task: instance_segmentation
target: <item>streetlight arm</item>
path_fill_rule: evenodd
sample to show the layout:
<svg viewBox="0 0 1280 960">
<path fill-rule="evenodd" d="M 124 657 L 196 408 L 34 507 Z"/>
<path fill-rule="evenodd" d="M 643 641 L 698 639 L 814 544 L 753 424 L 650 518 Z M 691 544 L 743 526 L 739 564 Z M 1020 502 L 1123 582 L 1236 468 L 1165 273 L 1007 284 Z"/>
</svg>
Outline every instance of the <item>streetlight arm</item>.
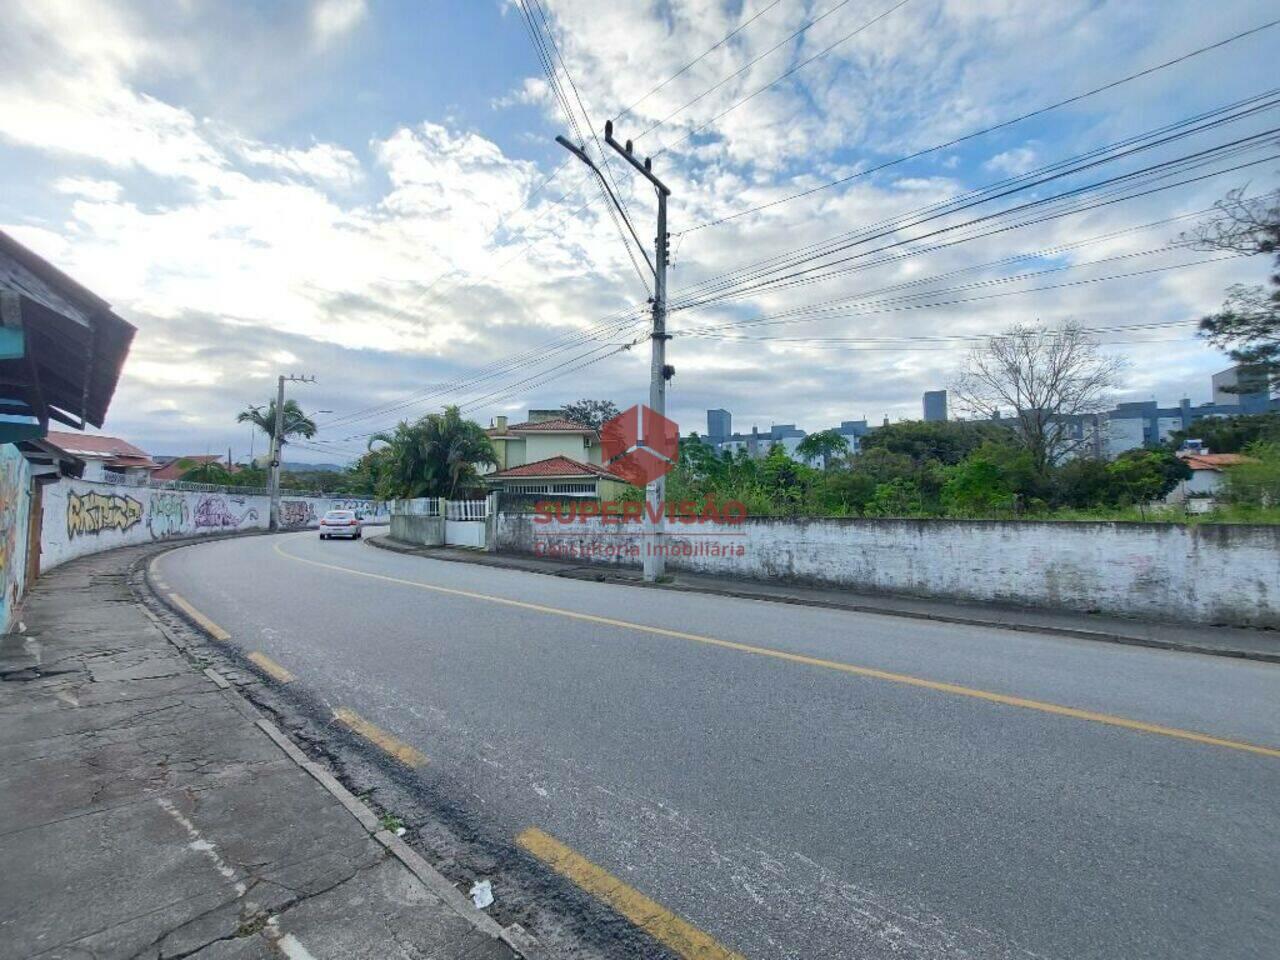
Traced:
<svg viewBox="0 0 1280 960">
<path fill-rule="evenodd" d="M 586 153 L 568 140 L 562 135 L 556 135 L 556 142 L 566 148 L 593 171 L 603 186 L 606 193 L 613 205 L 621 216 L 636 243 L 638 248 L 655 277 L 657 272 L 655 267 L 624 209 L 613 192 L 607 180 L 599 169 Z"/>
</svg>

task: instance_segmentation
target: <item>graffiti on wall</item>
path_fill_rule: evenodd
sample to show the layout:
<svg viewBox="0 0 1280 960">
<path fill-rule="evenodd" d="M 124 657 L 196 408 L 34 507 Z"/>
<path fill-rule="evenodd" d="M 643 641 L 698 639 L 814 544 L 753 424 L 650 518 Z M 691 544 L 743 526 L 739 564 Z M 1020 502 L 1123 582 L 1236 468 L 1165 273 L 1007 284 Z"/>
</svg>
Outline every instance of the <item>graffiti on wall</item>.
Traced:
<svg viewBox="0 0 1280 960">
<path fill-rule="evenodd" d="M 80 494 L 68 490 L 66 513 L 66 523 L 68 539 L 73 539 L 77 536 L 92 535 L 96 536 L 104 530 L 127 531 L 141 522 L 143 515 L 143 504 L 132 496 L 91 492 Z"/>
<path fill-rule="evenodd" d="M 245 522 L 258 520 L 258 511 L 252 507 L 238 514 L 228 502 L 227 498 L 219 495 L 205 495 L 200 499 L 195 512 L 195 526 L 199 529 L 235 529 Z M 231 498 L 243 506 L 244 498 Z"/>
<path fill-rule="evenodd" d="M 190 516 L 186 497 L 180 493 L 156 492 L 151 494 L 148 517 L 148 527 L 153 538 L 159 539 L 180 534 L 186 531 Z"/>
<path fill-rule="evenodd" d="M 305 526 L 317 520 L 314 503 L 303 500 L 282 500 L 280 504 L 279 521 L 282 527 L 294 527 Z"/>
</svg>

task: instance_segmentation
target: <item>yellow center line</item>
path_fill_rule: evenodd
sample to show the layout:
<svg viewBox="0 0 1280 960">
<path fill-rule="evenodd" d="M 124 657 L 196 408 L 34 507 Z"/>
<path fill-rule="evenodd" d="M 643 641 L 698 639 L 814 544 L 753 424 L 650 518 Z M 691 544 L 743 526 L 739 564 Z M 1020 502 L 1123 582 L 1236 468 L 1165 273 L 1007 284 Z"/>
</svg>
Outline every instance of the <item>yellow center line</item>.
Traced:
<svg viewBox="0 0 1280 960">
<path fill-rule="evenodd" d="M 285 551 L 277 543 L 274 548 L 280 555 L 302 563 L 381 581 L 587 622 L 689 641 L 783 661 L 826 669 L 1009 706 L 1208 745 L 1243 751 L 1280 759 L 1279 749 L 1131 719 L 1110 714 L 1081 709 L 893 672 L 702 635 L 470 591 L 368 572 L 300 557 Z"/>
<path fill-rule="evenodd" d="M 255 651 L 246 655 L 248 659 L 269 675 L 282 684 L 290 683 L 296 679 L 294 675 L 284 667 L 262 652 Z"/>
<path fill-rule="evenodd" d="M 169 599 L 216 640 L 225 641 L 230 640 L 231 635 L 197 609 L 178 593 L 171 591 L 168 595 Z"/>
<path fill-rule="evenodd" d="M 334 713 L 334 718 L 399 761 L 412 768 L 423 766 L 428 762 L 428 758 L 415 748 L 392 735 L 348 708 L 338 708 Z"/>
<path fill-rule="evenodd" d="M 745 960 L 741 955 L 726 948 L 713 938 L 580 855 L 557 839 L 532 826 L 520 833 L 516 839 L 518 845 L 592 895 L 603 901 L 636 926 L 685 960 Z"/>
</svg>

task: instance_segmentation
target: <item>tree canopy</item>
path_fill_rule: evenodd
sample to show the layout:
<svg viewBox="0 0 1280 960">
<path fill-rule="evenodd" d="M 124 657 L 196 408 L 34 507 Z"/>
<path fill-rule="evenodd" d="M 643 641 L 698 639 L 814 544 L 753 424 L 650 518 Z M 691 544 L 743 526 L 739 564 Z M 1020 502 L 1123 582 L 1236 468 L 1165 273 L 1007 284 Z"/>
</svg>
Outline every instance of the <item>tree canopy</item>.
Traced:
<svg viewBox="0 0 1280 960">
<path fill-rule="evenodd" d="M 1045 477 L 1051 468 L 1086 446 L 1092 438 L 1077 432 L 1074 419 L 1103 412 L 1111 403 L 1111 391 L 1118 385 L 1120 372 L 1128 365 L 1122 358 L 1104 355 L 1097 342 L 1075 323 L 1068 323 L 1056 329 L 1019 324 L 973 348 L 951 388 L 960 408 L 986 420 L 1008 412 L 1016 439 L 1030 456 L 1036 473 Z"/>
<path fill-rule="evenodd" d="M 457 406 L 448 406 L 442 412 L 429 414 L 414 422 L 401 422 L 393 430 L 375 434 L 369 441 L 370 450 L 377 444 L 382 444 L 377 462 L 379 494 L 385 498 L 452 497 L 479 484 L 479 466 L 497 464 L 496 455 L 489 439 L 480 425 L 461 416 Z"/>
<path fill-rule="evenodd" d="M 1188 239 L 1193 246 L 1201 250 L 1224 251 L 1250 256 L 1274 254 L 1273 271 L 1265 285 L 1234 285 L 1228 289 L 1226 300 L 1220 310 L 1200 320 L 1200 333 L 1216 346 L 1226 350 L 1231 359 L 1245 367 L 1246 380 L 1250 374 L 1262 379 L 1273 389 L 1280 389 L 1280 189 L 1250 199 L 1240 187 L 1216 204 L 1214 214 L 1198 226 Z"/>
</svg>

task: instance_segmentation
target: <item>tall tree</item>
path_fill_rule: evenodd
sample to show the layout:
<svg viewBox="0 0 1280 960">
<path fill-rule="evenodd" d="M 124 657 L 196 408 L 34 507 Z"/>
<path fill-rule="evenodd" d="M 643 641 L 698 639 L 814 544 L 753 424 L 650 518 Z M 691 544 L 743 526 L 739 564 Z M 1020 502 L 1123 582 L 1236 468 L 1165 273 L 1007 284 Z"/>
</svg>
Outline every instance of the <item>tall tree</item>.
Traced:
<svg viewBox="0 0 1280 960">
<path fill-rule="evenodd" d="M 1249 199 L 1242 188 L 1233 191 L 1215 205 L 1215 214 L 1198 226 L 1187 239 L 1197 249 L 1232 252 L 1243 255 L 1274 255 L 1276 272 L 1271 274 L 1267 285 L 1232 285 L 1220 311 L 1202 318 L 1199 333 L 1227 352 L 1231 359 L 1246 368 L 1244 381 L 1262 381 L 1272 389 L 1280 389 L 1280 190 Z"/>
<path fill-rule="evenodd" d="M 283 424 L 281 440 L 282 445 L 288 442 L 288 437 L 299 436 L 308 439 L 314 437 L 318 428 L 314 421 L 305 414 L 295 400 L 287 399 L 283 407 Z M 236 419 L 237 423 L 251 423 L 271 438 L 275 433 L 276 400 L 272 398 L 266 406 L 249 406 L 238 414 Z"/>
<path fill-rule="evenodd" d="M 1110 392 L 1117 386 L 1126 361 L 1101 354 L 1098 343 L 1074 323 L 1069 323 L 1057 329 L 1020 324 L 972 349 L 951 389 L 962 410 L 989 419 L 1010 411 L 1015 440 L 1030 456 L 1034 470 L 1042 477 L 1065 457 L 1086 447 L 1092 440 L 1089 430 L 1080 431 L 1077 418 L 1102 413 L 1110 404 Z"/>
<path fill-rule="evenodd" d="M 479 424 L 461 417 L 458 407 L 450 406 L 440 413 L 432 413 L 412 423 L 402 422 L 392 431 L 375 434 L 369 441 L 370 450 L 376 443 L 385 445 L 379 473 L 380 492 L 386 497 L 452 497 L 479 479 L 478 466 L 496 464 L 496 456 L 491 443 Z"/>
<path fill-rule="evenodd" d="M 827 430 L 806 435 L 797 446 L 796 454 L 809 463 L 821 460 L 824 469 L 828 468 L 836 457 L 849 453 L 849 444 L 847 438 L 839 433 L 834 427 Z"/>
<path fill-rule="evenodd" d="M 599 430 L 604 422 L 618 415 L 619 411 L 614 403 L 609 400 L 583 399 L 567 404 L 563 408 L 566 418 L 574 422 Z"/>
</svg>

